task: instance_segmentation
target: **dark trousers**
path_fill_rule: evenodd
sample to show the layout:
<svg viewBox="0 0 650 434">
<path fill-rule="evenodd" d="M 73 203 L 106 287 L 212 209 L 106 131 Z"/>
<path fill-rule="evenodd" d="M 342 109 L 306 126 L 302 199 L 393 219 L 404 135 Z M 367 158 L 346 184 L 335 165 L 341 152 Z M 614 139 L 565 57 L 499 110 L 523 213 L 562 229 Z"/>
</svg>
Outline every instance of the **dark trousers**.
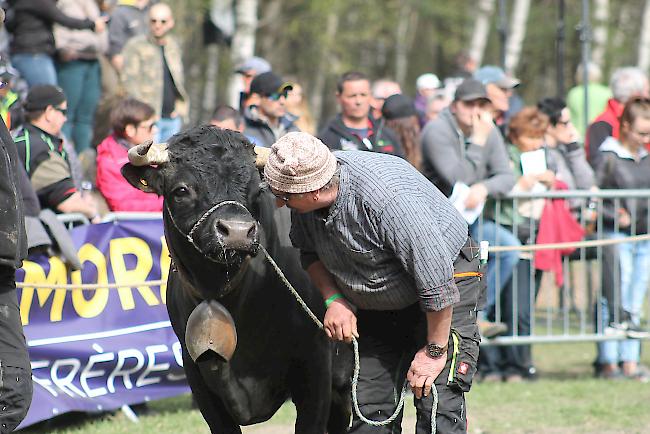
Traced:
<svg viewBox="0 0 650 434">
<path fill-rule="evenodd" d="M 15 270 L 11 267 L 0 266 L 0 433 L 10 433 L 21 422 L 27 413 L 32 399 L 32 385 L 30 363 L 20 318 L 15 287 Z"/>
<path fill-rule="evenodd" d="M 534 270 L 533 279 L 531 283 L 531 262 L 527 260 L 520 260 L 515 273 L 505 287 L 500 301 L 501 313 L 499 320 L 508 326 L 507 336 L 529 336 L 531 332 L 531 309 L 534 305 L 541 281 L 542 271 Z M 531 345 L 489 346 L 481 349 L 480 370 L 483 375 L 494 373 L 505 375 L 519 375 L 526 376 L 530 374 L 533 366 L 531 350 Z M 493 312 L 487 316 L 492 317 Z"/>
<path fill-rule="evenodd" d="M 378 311 L 360 310 L 356 313 L 359 334 L 360 372 L 357 393 L 360 409 L 367 418 L 379 421 L 387 419 L 394 411 L 405 381 L 407 372 L 416 352 L 426 344 L 427 323 L 425 313 L 416 304 L 404 309 L 393 311 Z M 484 282 L 475 277 L 456 279 L 462 301 L 455 305 L 446 366 L 435 381 L 438 398 L 436 417 L 437 433 L 466 433 L 466 410 L 464 394 L 470 389 L 478 358 L 479 335 L 476 323 L 476 309 L 484 295 Z M 431 421 L 433 394 L 415 401 L 417 416 L 416 434 L 427 434 L 431 433 Z M 392 434 L 401 432 L 402 414 L 391 424 L 383 427 L 376 427 L 365 424 L 353 413 L 353 421 L 350 433 Z M 479 266 L 476 245 L 470 239 L 454 264 L 455 272 L 477 271 Z"/>
</svg>

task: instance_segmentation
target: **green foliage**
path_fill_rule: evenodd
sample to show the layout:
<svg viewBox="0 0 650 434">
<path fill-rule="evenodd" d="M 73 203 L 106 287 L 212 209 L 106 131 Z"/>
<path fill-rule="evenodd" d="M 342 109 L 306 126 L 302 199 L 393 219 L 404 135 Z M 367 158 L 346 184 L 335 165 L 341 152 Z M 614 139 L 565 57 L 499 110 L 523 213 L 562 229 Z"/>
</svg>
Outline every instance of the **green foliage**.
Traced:
<svg viewBox="0 0 650 434">
<path fill-rule="evenodd" d="M 442 78 L 456 71 L 454 59 L 458 52 L 469 47 L 476 15 L 477 0 L 346 0 L 259 0 L 256 53 L 270 60 L 276 70 L 296 78 L 309 93 L 320 74 L 325 74 L 326 82 L 324 92 L 325 117 L 335 112 L 334 87 L 338 75 L 350 69 L 362 70 L 374 78 L 394 76 L 398 20 L 402 8 L 411 8 L 417 15 L 416 27 L 407 29 L 413 34 L 406 46 L 408 63 L 406 81 L 403 85 L 404 91 L 413 95 L 415 78 L 425 72 L 434 72 Z M 537 0 L 532 2 L 521 58 L 516 74 L 522 81 L 520 92 L 527 103 L 532 104 L 540 98 L 557 94 L 556 43 L 559 0 Z M 617 66 L 636 63 L 641 17 L 645 2 L 641 0 L 610 0 L 609 34 L 605 55 L 604 78 Z M 201 86 L 204 79 L 205 51 L 201 44 L 201 22 L 211 0 L 179 0 L 172 3 L 177 14 L 177 32 L 185 42 L 186 65 L 191 65 L 198 71 L 192 77 L 191 86 Z M 564 57 L 563 77 L 566 91 L 574 85 L 574 72 L 581 59 L 581 41 L 579 29 L 582 2 L 565 0 Z M 499 21 L 498 5 L 501 1 L 496 0 L 483 64 L 499 64 L 502 50 L 498 31 Z M 220 51 L 219 100 L 223 101 L 230 64 L 229 50 L 225 48 Z M 331 15 L 338 19 L 334 37 L 329 39 L 326 31 L 328 20 Z M 509 21 L 515 0 L 504 1 Z M 322 53 L 329 53 L 325 60 Z"/>
</svg>

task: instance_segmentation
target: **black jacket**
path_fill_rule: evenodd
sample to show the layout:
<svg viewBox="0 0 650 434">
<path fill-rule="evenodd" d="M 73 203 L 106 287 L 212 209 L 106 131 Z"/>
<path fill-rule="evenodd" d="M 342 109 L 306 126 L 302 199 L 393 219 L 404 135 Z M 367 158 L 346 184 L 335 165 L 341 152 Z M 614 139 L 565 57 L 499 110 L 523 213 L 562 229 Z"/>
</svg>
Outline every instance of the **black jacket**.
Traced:
<svg viewBox="0 0 650 434">
<path fill-rule="evenodd" d="M 15 144 L 4 123 L 0 120 L 0 251 L 0 265 L 19 268 L 27 253 L 27 242 L 24 225 L 24 214 L 22 198 L 18 184 L 18 171 L 20 162 Z"/>
<path fill-rule="evenodd" d="M 371 133 L 365 142 L 358 136 L 352 133 L 344 124 L 340 113 L 328 123 L 325 127 L 318 135 L 319 139 L 328 146 L 331 150 L 367 150 L 371 151 L 391 154 L 403 157 L 404 153 L 397 137 L 393 131 L 384 125 L 384 120 L 375 121 L 369 117 L 368 124 Z"/>
<path fill-rule="evenodd" d="M 279 123 L 281 127 L 277 136 L 273 129 L 269 125 L 257 115 L 256 109 L 249 107 L 244 112 L 244 117 L 245 125 L 244 134 L 255 146 L 270 147 L 282 136 L 290 132 L 294 132 L 301 131 L 293 124 L 293 118 L 286 115 L 279 119 Z"/>
<path fill-rule="evenodd" d="M 88 19 L 78 19 L 67 16 L 56 7 L 56 0 L 12 0 L 10 4 L 11 12 L 8 16 L 7 28 L 13 36 L 11 43 L 11 54 L 24 53 L 33 54 L 37 53 L 53 55 L 55 51 L 55 44 L 53 32 L 53 23 L 75 29 L 94 29 L 94 22 Z"/>
</svg>

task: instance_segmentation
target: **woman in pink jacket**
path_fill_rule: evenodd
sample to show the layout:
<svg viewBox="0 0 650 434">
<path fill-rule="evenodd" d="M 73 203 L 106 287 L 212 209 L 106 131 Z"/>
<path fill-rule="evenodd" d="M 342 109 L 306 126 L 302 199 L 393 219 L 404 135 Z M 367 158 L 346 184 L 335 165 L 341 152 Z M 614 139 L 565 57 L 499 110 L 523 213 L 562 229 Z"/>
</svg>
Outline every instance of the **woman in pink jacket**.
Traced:
<svg viewBox="0 0 650 434">
<path fill-rule="evenodd" d="M 154 194 L 143 192 L 131 186 L 122 176 L 120 170 L 123 165 L 128 162 L 128 149 L 147 140 L 153 140 L 155 129 L 156 118 L 154 109 L 147 104 L 132 98 L 126 98 L 118 103 L 113 109 L 110 116 L 113 133 L 104 139 L 97 149 L 97 175 L 96 184 L 98 189 L 105 198 L 110 210 L 114 212 L 126 211 L 147 212 L 162 211 L 163 198 Z"/>
</svg>

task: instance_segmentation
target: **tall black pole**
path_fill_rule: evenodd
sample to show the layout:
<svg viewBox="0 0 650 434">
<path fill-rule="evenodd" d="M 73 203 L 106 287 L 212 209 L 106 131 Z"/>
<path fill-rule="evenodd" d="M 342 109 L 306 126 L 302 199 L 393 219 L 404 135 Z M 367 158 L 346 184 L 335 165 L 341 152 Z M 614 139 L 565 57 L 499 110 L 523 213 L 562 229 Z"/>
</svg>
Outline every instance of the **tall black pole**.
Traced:
<svg viewBox="0 0 650 434">
<path fill-rule="evenodd" d="M 565 0 L 559 0 L 558 18 L 556 40 L 556 65 L 557 97 L 561 98 L 565 98 L 564 68 L 565 40 Z"/>
<path fill-rule="evenodd" d="M 498 7 L 499 11 L 499 18 L 498 27 L 500 46 L 500 66 L 505 70 L 506 48 L 508 33 L 507 6 L 506 0 L 499 0 Z"/>
<path fill-rule="evenodd" d="M 583 108 L 585 113 L 584 120 L 584 129 L 586 132 L 589 124 L 588 112 L 589 113 L 589 97 L 588 93 L 589 83 L 590 44 L 591 40 L 590 15 L 589 0 L 582 0 L 582 21 L 580 27 L 580 38 L 582 46 L 582 52 L 583 86 L 584 104 Z"/>
</svg>

